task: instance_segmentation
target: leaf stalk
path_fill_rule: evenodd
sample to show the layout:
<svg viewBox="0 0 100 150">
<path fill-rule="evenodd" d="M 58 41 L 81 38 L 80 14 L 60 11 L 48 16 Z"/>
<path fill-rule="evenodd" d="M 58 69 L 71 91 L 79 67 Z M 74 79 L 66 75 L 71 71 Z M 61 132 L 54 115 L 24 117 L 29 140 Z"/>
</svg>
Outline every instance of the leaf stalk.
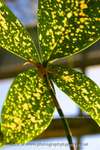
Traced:
<svg viewBox="0 0 100 150">
<path fill-rule="evenodd" d="M 69 125 L 67 121 L 64 116 L 64 114 L 59 104 L 55 95 L 56 95 L 54 87 L 52 81 L 49 80 L 47 75 L 46 82 L 48 86 L 53 99 L 54 105 L 55 105 L 58 112 L 62 121 L 63 126 L 64 128 L 65 134 L 69 144 L 70 150 L 76 150 L 74 143 L 73 145 L 72 135 Z"/>
</svg>

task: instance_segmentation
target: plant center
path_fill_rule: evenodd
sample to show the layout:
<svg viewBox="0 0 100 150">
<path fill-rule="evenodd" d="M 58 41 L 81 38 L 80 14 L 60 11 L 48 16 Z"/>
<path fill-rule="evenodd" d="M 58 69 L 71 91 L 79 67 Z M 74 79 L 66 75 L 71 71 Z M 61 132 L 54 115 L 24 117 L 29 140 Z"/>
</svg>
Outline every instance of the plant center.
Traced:
<svg viewBox="0 0 100 150">
<path fill-rule="evenodd" d="M 47 74 L 48 72 L 47 67 L 46 67 L 42 64 L 38 63 L 40 64 L 37 64 L 38 73 L 40 77 L 44 78 Z"/>
</svg>

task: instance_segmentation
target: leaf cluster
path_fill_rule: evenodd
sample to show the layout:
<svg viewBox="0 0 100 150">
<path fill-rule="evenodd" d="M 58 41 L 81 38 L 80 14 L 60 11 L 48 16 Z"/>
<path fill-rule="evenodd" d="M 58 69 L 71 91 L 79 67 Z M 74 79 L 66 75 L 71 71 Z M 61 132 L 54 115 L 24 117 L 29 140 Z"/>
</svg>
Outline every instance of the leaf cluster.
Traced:
<svg viewBox="0 0 100 150">
<path fill-rule="evenodd" d="M 0 0 L 0 47 L 5 49 L 10 52 L 24 59 L 29 64 L 33 65 L 33 68 L 19 74 L 15 79 L 13 83 L 10 88 L 2 109 L 1 120 L 1 128 L 0 132 L 4 135 L 2 136 L 4 144 L 11 143 L 17 143 L 15 144 L 25 143 L 31 140 L 43 132 L 48 126 L 52 120 L 55 107 L 53 99 L 53 95 L 51 94 L 50 90 L 54 90 L 53 82 L 74 101 L 80 108 L 88 113 L 97 123 L 100 127 L 100 88 L 90 79 L 83 74 L 71 68 L 67 65 L 60 64 L 56 65 L 54 63 L 55 60 L 63 57 L 67 58 L 86 49 L 100 39 L 100 9 L 99 0 L 76 0 L 72 1 L 68 0 L 39 0 L 38 9 L 38 29 L 39 49 L 37 49 L 33 41 L 21 23 L 6 5 L 2 0 Z"/>
</svg>

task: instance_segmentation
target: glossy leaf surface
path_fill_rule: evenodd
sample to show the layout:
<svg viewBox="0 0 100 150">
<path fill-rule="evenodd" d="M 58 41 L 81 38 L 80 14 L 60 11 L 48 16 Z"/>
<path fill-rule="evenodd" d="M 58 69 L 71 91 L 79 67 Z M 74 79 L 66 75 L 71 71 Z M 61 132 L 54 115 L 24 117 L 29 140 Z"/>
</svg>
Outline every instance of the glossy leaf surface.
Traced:
<svg viewBox="0 0 100 150">
<path fill-rule="evenodd" d="M 72 70 L 71 68 L 64 66 L 56 66 L 53 69 L 54 74 L 51 76 L 53 80 L 61 90 L 67 94 L 75 103 L 79 105 L 80 108 L 88 113 L 97 123 L 100 127 L 100 89 L 92 80 L 87 77 L 82 73 L 75 71 L 77 70 Z M 67 109 L 67 106 L 66 107 Z"/>
<path fill-rule="evenodd" d="M 10 89 L 6 100 L 3 107 L 2 114 L 2 120 L 1 129 L 3 133 L 4 137 L 4 142 L 7 143 L 17 143 L 15 144 L 25 143 L 30 141 L 37 136 L 43 132 L 48 126 L 52 119 L 54 110 L 54 107 L 52 103 L 52 99 L 47 88 L 45 83 L 38 75 L 35 74 L 38 73 L 32 70 L 28 70 L 28 71 L 19 75 L 18 76 L 15 80 Z"/>
<path fill-rule="evenodd" d="M 39 39 L 41 48 L 43 52 L 43 58 L 48 60 L 50 56 L 52 58 L 51 59 L 63 57 L 72 55 L 73 54 L 77 53 L 85 49 L 94 43 L 99 39 L 100 39 L 100 1 L 98 0 L 39 0 L 38 21 L 39 19 Z"/>
<path fill-rule="evenodd" d="M 16 55 L 17 55 L 24 58 L 25 59 L 31 60 L 35 60 L 37 57 L 36 49 L 33 42 L 31 38 L 20 22 L 9 9 L 4 3 L 2 0 L 0 0 L 0 47 L 5 49 L 15 54 Z"/>
</svg>

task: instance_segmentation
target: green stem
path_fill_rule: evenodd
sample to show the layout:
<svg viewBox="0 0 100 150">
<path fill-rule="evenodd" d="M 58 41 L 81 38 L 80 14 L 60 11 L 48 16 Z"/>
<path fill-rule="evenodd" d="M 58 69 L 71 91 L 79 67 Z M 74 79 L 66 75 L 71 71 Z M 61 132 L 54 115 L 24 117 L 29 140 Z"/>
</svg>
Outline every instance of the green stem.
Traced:
<svg viewBox="0 0 100 150">
<path fill-rule="evenodd" d="M 48 78 L 47 76 L 47 80 L 46 78 L 48 86 L 51 94 L 53 98 L 53 101 L 61 118 L 63 125 L 66 137 L 68 141 L 70 148 L 70 150 L 76 150 L 74 144 L 73 143 L 71 129 L 70 131 L 69 125 L 67 121 L 64 116 L 63 112 L 59 104 L 55 95 L 56 95 L 55 92 L 54 87 L 52 83 Z"/>
</svg>

